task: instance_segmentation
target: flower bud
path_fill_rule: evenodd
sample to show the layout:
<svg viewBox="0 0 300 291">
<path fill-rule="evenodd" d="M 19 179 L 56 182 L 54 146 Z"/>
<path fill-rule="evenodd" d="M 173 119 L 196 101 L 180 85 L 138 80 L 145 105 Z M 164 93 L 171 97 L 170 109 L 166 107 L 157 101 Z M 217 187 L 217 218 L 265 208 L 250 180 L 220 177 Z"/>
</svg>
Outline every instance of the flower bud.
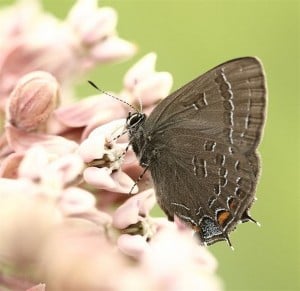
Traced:
<svg viewBox="0 0 300 291">
<path fill-rule="evenodd" d="M 67 24 L 69 24 L 79 38 L 82 43 L 87 46 L 92 46 L 103 40 L 107 37 L 115 34 L 116 27 L 117 23 L 117 14 L 115 10 L 110 7 L 106 7 L 98 8 L 97 1 L 88 1 L 83 0 L 77 1 L 70 11 L 67 20 Z"/>
<path fill-rule="evenodd" d="M 13 126 L 26 131 L 32 131 L 37 129 L 46 122 L 58 103 L 59 93 L 59 85 L 56 79 L 49 73 L 41 71 L 36 71 L 25 75 L 20 79 L 12 92 L 10 96 L 7 108 L 7 122 Z"/>
<path fill-rule="evenodd" d="M 90 50 L 90 54 L 91 58 L 98 62 L 107 63 L 109 62 L 123 60 L 133 56 L 136 51 L 136 46 L 133 44 L 123 39 L 116 36 L 111 36 L 108 38 L 103 42 L 101 42 L 93 46 Z"/>
</svg>

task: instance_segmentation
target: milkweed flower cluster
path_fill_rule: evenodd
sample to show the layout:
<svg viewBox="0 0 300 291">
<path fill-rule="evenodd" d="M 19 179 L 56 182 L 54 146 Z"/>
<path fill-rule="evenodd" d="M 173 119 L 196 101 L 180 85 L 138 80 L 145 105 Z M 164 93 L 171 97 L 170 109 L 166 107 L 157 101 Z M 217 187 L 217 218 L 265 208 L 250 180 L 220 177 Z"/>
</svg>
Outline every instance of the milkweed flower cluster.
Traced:
<svg viewBox="0 0 300 291">
<path fill-rule="evenodd" d="M 78 0 L 71 9 L 65 20 L 59 20 L 43 11 L 36 1 L 23 1 L 0 12 L 1 27 L 5 27 L 0 36 L 0 46 L 3 52 L 0 58 L 0 116 L 1 120 L 0 155 L 0 287 L 9 290 L 56 290 L 197 290 L 214 291 L 223 289 L 215 274 L 217 262 L 205 247 L 200 246 L 192 239 L 191 232 L 168 221 L 163 217 L 153 217 L 150 213 L 156 202 L 147 173 L 129 196 L 128 194 L 142 170 L 130 149 L 125 153 L 128 143 L 123 131 L 129 107 L 105 94 L 92 95 L 77 101 L 73 89 L 74 82 L 86 72 L 101 63 L 116 61 L 132 56 L 136 50 L 134 45 L 118 36 L 116 31 L 117 15 L 114 9 L 106 7 L 98 8 L 95 0 Z M 168 94 L 172 85 L 172 77 L 168 72 L 155 72 L 156 54 L 150 53 L 137 62 L 125 75 L 122 91 L 111 93 L 138 108 L 141 99 L 145 112 L 150 112 L 157 102 Z"/>
</svg>

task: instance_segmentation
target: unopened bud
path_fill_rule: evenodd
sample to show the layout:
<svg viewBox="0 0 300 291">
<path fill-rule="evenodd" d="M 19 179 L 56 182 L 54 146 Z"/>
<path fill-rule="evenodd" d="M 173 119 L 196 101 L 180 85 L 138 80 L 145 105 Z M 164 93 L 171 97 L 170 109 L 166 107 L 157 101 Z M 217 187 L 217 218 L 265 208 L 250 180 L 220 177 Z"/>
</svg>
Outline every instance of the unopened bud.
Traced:
<svg viewBox="0 0 300 291">
<path fill-rule="evenodd" d="M 92 46 L 102 41 L 106 38 L 115 34 L 116 27 L 117 23 L 117 13 L 113 8 L 107 7 L 97 8 L 97 1 L 88 1 L 84 0 L 82 1 L 77 1 L 71 10 L 68 17 L 67 21 L 78 37 L 81 43 L 86 46 Z"/>
<path fill-rule="evenodd" d="M 20 78 L 10 96 L 7 108 L 7 122 L 13 126 L 23 130 L 30 131 L 36 130 L 38 128 L 47 121 L 49 117 L 57 105 L 59 96 L 59 85 L 54 76 L 46 72 L 40 71 L 36 71 L 31 73 L 27 74 Z"/>
</svg>

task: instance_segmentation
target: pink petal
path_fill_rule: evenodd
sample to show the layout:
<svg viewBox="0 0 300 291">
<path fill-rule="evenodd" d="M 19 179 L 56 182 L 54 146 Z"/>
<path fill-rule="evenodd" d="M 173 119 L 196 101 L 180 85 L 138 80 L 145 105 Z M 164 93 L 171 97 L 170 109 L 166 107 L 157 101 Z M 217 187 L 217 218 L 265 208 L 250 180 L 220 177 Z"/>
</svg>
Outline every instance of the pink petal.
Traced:
<svg viewBox="0 0 300 291">
<path fill-rule="evenodd" d="M 20 2 L 15 6 L 5 10 L 5 13 L 1 12 L 1 23 L 3 26 L 2 33 L 8 37 L 13 37 L 23 35 L 28 31 L 30 31 L 30 27 L 35 19 L 39 16 L 41 9 L 40 4 L 36 1 L 31 1 L 27 3 Z M 4 22 L 7 25 L 3 25 Z"/>
<path fill-rule="evenodd" d="M 114 120 L 99 127 L 98 127 L 91 132 L 89 136 L 90 137 L 97 137 L 103 135 L 110 138 L 111 139 L 117 138 L 119 136 L 123 133 L 125 125 L 126 125 L 126 119 L 123 118 L 123 119 Z"/>
<path fill-rule="evenodd" d="M 64 124 L 59 120 L 58 119 L 55 115 L 55 110 L 53 114 L 52 114 L 47 122 L 46 128 L 46 132 L 51 135 L 61 135 L 68 131 L 69 131 L 69 127 Z"/>
<path fill-rule="evenodd" d="M 194 269 L 203 270 L 210 273 L 214 271 L 216 267 L 216 260 L 208 251 L 205 247 L 202 247 L 197 244 L 190 232 L 178 231 L 172 227 L 170 228 L 164 228 L 157 232 L 150 242 L 151 253 L 145 253 L 144 260 L 145 264 L 151 269 L 154 275 L 159 277 L 163 276 L 167 276 L 170 272 L 175 274 L 181 272 L 183 266 Z M 153 266 L 158 266 L 154 270 Z M 170 245 L 170 241 L 174 242 Z"/>
<path fill-rule="evenodd" d="M 156 228 L 157 232 L 162 231 L 166 229 L 171 229 L 176 230 L 177 228 L 177 227 L 174 223 L 170 221 L 165 217 L 153 217 L 152 219 L 156 226 Z"/>
<path fill-rule="evenodd" d="M 214 256 L 209 251 L 206 247 L 200 247 L 200 249 L 195 253 L 197 261 L 201 266 L 203 268 L 208 272 L 211 273 L 217 272 L 216 271 L 218 267 L 218 262 Z"/>
<path fill-rule="evenodd" d="M 27 151 L 26 152 L 18 170 L 18 173 L 20 177 L 28 178 L 34 181 L 34 180 L 39 179 L 41 175 L 44 171 L 49 162 L 49 155 L 45 149 L 44 147 L 37 145 L 32 147 Z"/>
<path fill-rule="evenodd" d="M 144 254 L 143 261 L 150 273 L 151 272 L 153 276 L 160 279 L 169 275 L 167 274 L 175 274 L 179 275 L 179 271 L 183 268 L 188 268 L 192 259 L 186 253 L 190 251 L 185 249 L 191 245 L 183 243 L 182 237 L 175 231 L 166 229 L 161 231 L 154 236 L 150 242 L 151 253 L 149 252 Z"/>
<path fill-rule="evenodd" d="M 17 153 L 11 153 L 11 154 L 1 161 L 0 168 L 0 177 L 5 178 L 15 179 L 18 178 L 18 170 L 20 163 L 21 162 L 23 158 L 23 154 Z"/>
<path fill-rule="evenodd" d="M 78 149 L 78 153 L 85 162 L 88 163 L 96 159 L 101 159 L 103 156 L 105 152 L 105 144 L 106 140 L 104 135 L 100 135 L 96 137 L 91 137 L 85 140 L 80 144 Z"/>
<path fill-rule="evenodd" d="M 5 134 L 1 134 L 3 135 L 0 135 L 0 159 L 2 159 L 12 153 L 13 151 L 9 145 L 7 139 L 7 138 Z M 1 104 L 0 107 L 1 109 Z M 1 96 L 0 98 L 1 100 Z"/>
<path fill-rule="evenodd" d="M 116 144 L 113 140 L 122 134 L 124 126 L 124 120 L 117 120 L 104 125 L 97 128 L 92 131 L 87 139 L 83 141 L 79 147 L 78 153 L 83 159 L 87 163 L 91 166 L 95 166 L 108 167 L 112 170 L 119 169 L 122 162 L 122 158 L 124 150 L 124 144 Z M 124 183 L 126 184 L 128 180 L 124 180 L 124 175 L 119 177 L 123 179 L 118 187 L 119 189 Z"/>
<path fill-rule="evenodd" d="M 143 254 L 149 250 L 149 246 L 145 239 L 145 238 L 139 235 L 132 235 L 124 234 L 119 237 L 119 238 L 117 242 L 119 249 L 124 253 L 135 258 L 140 258 L 142 254 Z"/>
<path fill-rule="evenodd" d="M 138 191 L 138 187 L 137 185 L 132 189 L 133 186 L 135 182 L 125 173 L 124 172 L 119 170 L 112 173 L 111 177 L 113 178 L 116 184 L 115 188 L 109 190 L 115 192 L 128 194 L 131 191 L 131 194 L 136 194 Z"/>
<path fill-rule="evenodd" d="M 73 104 L 57 109 L 54 113 L 56 118 L 62 123 L 70 127 L 82 127 L 87 125 L 95 119 L 103 120 L 100 122 L 105 123 L 114 119 L 123 117 L 125 113 L 124 107 L 122 102 L 115 100 L 113 97 L 103 94 L 95 96 L 91 96 Z M 108 93 L 114 96 L 117 94 L 112 93 Z"/>
<path fill-rule="evenodd" d="M 125 195 L 121 193 L 118 193 L 101 189 L 101 190 L 94 194 L 98 195 L 100 194 L 101 195 L 101 199 L 99 199 L 97 205 L 101 210 L 109 212 L 111 211 L 111 206 L 114 205 L 119 205 L 125 201 L 128 197 Z"/>
<path fill-rule="evenodd" d="M 85 21 L 86 21 L 89 16 L 93 14 L 95 10 L 97 10 L 98 1 L 96 0 L 77 0 L 70 10 L 68 15 L 67 18 L 67 22 L 68 22 L 75 27 L 77 27 Z"/>
<path fill-rule="evenodd" d="M 121 60 L 126 59 L 130 57 L 134 54 L 136 50 L 136 46 L 129 42 L 125 40 L 118 37 L 111 37 L 104 41 L 104 42 L 94 46 L 91 50 L 90 53 L 93 58 L 98 62 L 107 62 Z"/>
<path fill-rule="evenodd" d="M 103 168 L 89 167 L 84 170 L 83 175 L 85 181 L 96 188 L 119 193 L 123 193 L 128 194 L 135 182 L 127 175 L 121 171 L 116 171 L 111 174 L 111 170 L 105 167 Z M 137 192 L 137 186 L 132 192 L 133 194 Z"/>
<path fill-rule="evenodd" d="M 42 179 L 46 178 L 45 181 L 51 175 L 55 176 L 57 175 L 60 179 L 60 180 L 63 185 L 67 185 L 74 182 L 75 181 L 81 176 L 84 166 L 83 160 L 78 155 L 74 154 L 65 154 L 65 155 L 57 159 L 50 163 L 49 164 L 45 169 L 45 173 L 41 174 L 42 178 Z"/>
<path fill-rule="evenodd" d="M 60 208 L 66 216 L 67 215 L 73 215 L 88 212 L 94 208 L 96 203 L 96 200 L 94 196 L 89 192 L 85 190 L 75 187 L 69 187 L 62 192 L 62 195 L 59 204 L 60 204 Z"/>
<path fill-rule="evenodd" d="M 156 103 L 169 94 L 171 88 L 173 83 L 173 79 L 171 74 L 167 72 L 159 72 L 161 73 L 156 73 L 150 76 L 146 79 L 137 84 L 135 88 L 134 89 L 134 95 L 137 97 L 142 98 L 143 104 L 144 107 L 149 106 Z"/>
<path fill-rule="evenodd" d="M 154 189 L 151 188 L 133 196 L 128 200 L 126 201 L 136 201 L 138 206 L 140 215 L 147 215 L 156 203 L 155 192 L 154 194 Z"/>
<path fill-rule="evenodd" d="M 71 141 L 59 136 L 54 136 L 43 134 L 26 132 L 12 126 L 6 126 L 6 133 L 9 144 L 14 151 L 22 153 L 28 149 L 34 144 L 39 144 L 45 147 L 47 151 L 59 154 L 64 154 L 70 152 L 72 152 L 76 150 L 78 146 L 75 142 Z"/>
<path fill-rule="evenodd" d="M 128 90 L 132 90 L 132 89 L 136 84 L 152 75 L 154 72 L 156 60 L 157 57 L 155 53 L 149 53 L 141 59 L 133 66 L 129 69 L 124 78 L 124 87 L 128 89 Z"/>
<path fill-rule="evenodd" d="M 41 141 L 38 143 L 46 148 L 48 152 L 57 153 L 55 154 L 63 155 L 68 153 L 73 152 L 78 148 L 78 144 L 75 142 L 64 138 L 59 136 L 52 136 L 48 135 L 46 140 L 42 141 Z"/>
<path fill-rule="evenodd" d="M 130 225 L 138 222 L 140 218 L 139 215 L 139 210 L 137 201 L 128 201 L 127 199 L 127 201 L 117 208 L 113 215 L 113 226 L 120 229 L 124 229 Z"/>
<path fill-rule="evenodd" d="M 36 67 L 31 65 L 33 57 L 37 53 L 30 52 L 26 49 L 24 44 L 20 41 L 16 41 L 11 43 L 7 50 L 3 53 L 5 53 L 0 60 L 1 71 L 0 88 L 8 95 L 9 95 L 18 81 L 20 77 L 29 72 L 37 69 Z"/>
<path fill-rule="evenodd" d="M 112 189 L 116 187 L 116 183 L 115 182 L 111 177 L 111 171 L 107 168 L 106 168 L 89 167 L 84 170 L 83 175 L 85 181 L 89 184 L 99 189 L 108 189 L 108 190 Z"/>
<path fill-rule="evenodd" d="M 101 96 L 91 96 L 73 104 L 66 106 L 58 108 L 54 113 L 58 120 L 64 124 L 71 127 L 81 127 L 86 126 L 93 115 L 99 114 L 101 107 Z"/>
<path fill-rule="evenodd" d="M 103 38 L 110 36 L 114 34 L 117 22 L 117 14 L 115 10 L 109 7 L 105 7 L 100 9 L 99 9 L 92 14 L 84 21 L 80 23 L 80 31 L 81 41 L 86 45 L 91 45 L 96 44 L 96 42 L 102 41 Z"/>
<path fill-rule="evenodd" d="M 114 122 L 114 120 L 126 116 L 126 111 L 122 103 L 117 101 L 118 104 L 115 105 L 118 105 L 104 110 L 101 114 L 94 115 L 89 121 L 88 125 L 84 128 L 84 130 L 82 134 L 82 140 L 88 137 L 92 131 L 99 127 L 111 122 Z M 124 123 L 122 127 L 123 129 L 126 121 L 125 119 L 124 119 Z"/>
</svg>

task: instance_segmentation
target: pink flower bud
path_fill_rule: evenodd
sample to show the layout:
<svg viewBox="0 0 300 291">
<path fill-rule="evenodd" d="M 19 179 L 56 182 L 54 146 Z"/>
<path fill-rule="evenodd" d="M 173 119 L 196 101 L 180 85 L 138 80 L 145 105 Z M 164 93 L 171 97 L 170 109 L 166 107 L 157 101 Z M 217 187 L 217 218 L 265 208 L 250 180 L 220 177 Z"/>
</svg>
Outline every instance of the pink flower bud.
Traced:
<svg viewBox="0 0 300 291">
<path fill-rule="evenodd" d="M 10 96 L 7 108 L 7 121 L 12 125 L 18 128 L 26 131 L 30 131 L 38 129 L 43 124 L 46 122 L 58 103 L 59 93 L 59 85 L 54 77 L 49 73 L 41 71 L 36 71 L 31 73 L 24 75 L 18 82 Z"/>
<path fill-rule="evenodd" d="M 123 234 L 118 238 L 118 242 L 117 243 L 119 248 L 123 253 L 135 258 L 137 258 L 141 257 L 144 253 L 150 249 L 149 245 L 146 241 L 146 239 L 139 235 L 133 235 Z"/>
<path fill-rule="evenodd" d="M 130 98 L 129 103 L 134 104 L 141 99 L 142 101 L 143 108 L 147 107 L 148 108 L 162 99 L 166 97 L 169 93 L 173 83 L 173 79 L 171 74 L 167 72 L 155 72 L 156 54 L 154 53 L 149 53 L 141 59 L 134 65 L 129 69 L 124 78 L 124 89 L 121 95 L 128 96 L 128 94 Z"/>
<path fill-rule="evenodd" d="M 68 14 L 67 22 L 72 28 L 83 44 L 88 45 L 92 45 L 108 36 L 115 34 L 115 32 L 117 21 L 117 15 L 116 11 L 112 8 L 108 7 L 98 8 L 97 5 L 97 1 L 77 1 L 77 2 L 70 11 L 69 16 Z"/>
<path fill-rule="evenodd" d="M 68 187 L 68 188 L 64 190 L 60 199 L 59 204 L 60 208 L 65 215 L 75 215 L 84 213 L 88 213 L 90 211 L 94 210 L 94 209 L 96 202 L 95 196 L 93 195 L 89 192 L 83 189 L 76 187 Z"/>
<path fill-rule="evenodd" d="M 124 87 L 129 91 L 133 90 L 134 86 L 142 80 L 145 80 L 155 72 L 155 65 L 157 57 L 158 56 L 154 53 L 149 53 L 142 58 L 129 69 L 126 74 L 124 78 Z"/>
<path fill-rule="evenodd" d="M 122 60 L 126 59 L 132 56 L 136 51 L 136 46 L 133 44 L 127 41 L 116 36 L 111 36 L 106 40 L 92 47 L 90 53 L 92 58 L 99 62 L 103 62 L 103 63 Z"/>
</svg>

